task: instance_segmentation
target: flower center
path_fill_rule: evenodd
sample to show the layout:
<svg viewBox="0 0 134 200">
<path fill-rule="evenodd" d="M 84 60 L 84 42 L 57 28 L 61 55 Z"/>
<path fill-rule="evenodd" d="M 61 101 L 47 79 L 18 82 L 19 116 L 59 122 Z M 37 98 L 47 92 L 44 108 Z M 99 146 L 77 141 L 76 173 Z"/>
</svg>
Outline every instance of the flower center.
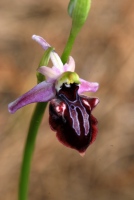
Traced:
<svg viewBox="0 0 134 200">
<path fill-rule="evenodd" d="M 56 91 L 59 91 L 61 89 L 63 84 L 65 84 L 66 87 L 71 87 L 71 85 L 69 85 L 75 83 L 76 84 L 80 84 L 80 80 L 78 74 L 74 72 L 66 71 L 68 72 L 64 72 L 57 80 L 55 85 Z"/>
</svg>

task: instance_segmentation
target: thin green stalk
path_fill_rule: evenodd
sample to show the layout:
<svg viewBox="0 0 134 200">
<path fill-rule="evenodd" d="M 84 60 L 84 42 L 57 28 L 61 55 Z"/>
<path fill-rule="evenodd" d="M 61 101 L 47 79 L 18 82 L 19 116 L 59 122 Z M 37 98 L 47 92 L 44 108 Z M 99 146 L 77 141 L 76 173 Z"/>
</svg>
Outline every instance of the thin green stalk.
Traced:
<svg viewBox="0 0 134 200">
<path fill-rule="evenodd" d="M 36 138 L 41 121 L 46 107 L 47 103 L 38 103 L 33 114 L 30 125 L 26 142 L 24 152 L 22 164 L 20 177 L 19 188 L 18 200 L 28 200 L 28 188 L 30 172 L 31 162 L 34 150 Z M 68 40 L 62 55 L 61 59 L 63 63 L 66 63 L 70 54 L 76 37 L 84 23 L 87 17 L 89 11 L 90 5 L 90 1 L 88 0 L 71 0 L 68 8 L 69 14 L 72 18 L 72 26 Z M 39 66 L 47 66 L 50 56 L 51 51 L 53 51 L 53 47 L 51 47 L 46 50 L 40 63 Z M 44 80 L 44 76 L 43 76 L 39 73 L 37 73 L 37 77 L 38 83 L 42 82 Z"/>
<path fill-rule="evenodd" d="M 86 20 L 90 9 L 91 4 L 91 0 L 70 0 L 68 7 L 68 13 L 72 19 L 72 26 L 68 40 L 62 55 L 61 58 L 62 62 L 65 64 L 67 61 L 72 49 L 75 39 L 77 35 L 80 31 Z"/>
<path fill-rule="evenodd" d="M 35 110 L 32 117 L 30 125 L 26 142 L 25 147 L 23 158 L 23 160 L 22 164 L 20 177 L 19 190 L 18 200 L 28 200 L 28 187 L 29 181 L 30 171 L 32 156 L 34 151 L 36 138 L 41 121 L 44 114 L 45 108 L 46 110 L 47 103 L 37 103 Z"/>
<path fill-rule="evenodd" d="M 31 164 L 33 153 L 34 151 L 36 138 L 40 124 L 46 108 L 47 102 L 45 103 L 37 103 L 35 110 L 32 117 L 28 132 L 28 134 L 24 150 L 23 159 L 21 169 L 20 180 L 19 185 L 19 189 L 18 200 L 28 200 L 28 189 L 30 173 Z M 77 34 L 76 33 L 71 31 L 70 34 L 69 38 L 64 51 L 62 55 L 62 59 L 63 63 L 67 62 L 69 56 L 73 45 Z M 48 65 L 45 63 L 48 63 L 50 53 L 53 49 L 54 48 L 47 49 L 49 50 L 45 52 L 39 66 L 46 65 Z M 37 75 L 38 83 L 44 80 L 41 74 L 37 73 Z M 44 57 L 47 58 L 44 62 Z"/>
<path fill-rule="evenodd" d="M 27 200 L 28 198 L 28 188 L 30 172 L 31 162 L 35 146 L 36 137 L 38 132 L 39 127 L 47 105 L 47 102 L 40 102 L 42 103 L 37 103 L 31 120 L 28 132 L 26 143 L 25 145 L 23 157 L 21 169 L 19 187 L 18 200 Z M 51 47 L 47 49 L 42 57 L 41 61 L 40 62 L 39 67 L 45 65 L 47 65 L 49 61 L 50 55 L 53 49 L 52 47 Z M 38 83 L 39 83 L 45 80 L 45 77 L 41 74 L 37 72 L 37 79 Z"/>
<path fill-rule="evenodd" d="M 41 121 L 44 114 L 44 113 L 47 103 L 37 103 L 35 110 L 32 117 L 30 125 L 26 142 L 24 150 L 23 159 L 22 164 L 20 177 L 19 188 L 18 200 L 28 200 L 28 190 L 30 171 L 32 158 L 35 146 L 35 144 L 36 138 Z M 66 63 L 70 54 L 73 45 L 77 34 L 77 32 L 73 32 L 71 29 L 70 35 L 69 37 L 61 59 L 62 59 L 63 63 Z M 51 51 L 54 49 L 51 47 L 45 52 L 39 66 L 47 65 Z M 37 73 L 37 77 L 38 83 L 43 81 L 44 78 L 41 74 Z"/>
<path fill-rule="evenodd" d="M 62 62 L 65 64 L 67 61 L 72 49 L 75 39 L 77 35 L 77 32 L 75 32 L 71 30 L 69 37 L 63 52 L 61 58 Z"/>
</svg>

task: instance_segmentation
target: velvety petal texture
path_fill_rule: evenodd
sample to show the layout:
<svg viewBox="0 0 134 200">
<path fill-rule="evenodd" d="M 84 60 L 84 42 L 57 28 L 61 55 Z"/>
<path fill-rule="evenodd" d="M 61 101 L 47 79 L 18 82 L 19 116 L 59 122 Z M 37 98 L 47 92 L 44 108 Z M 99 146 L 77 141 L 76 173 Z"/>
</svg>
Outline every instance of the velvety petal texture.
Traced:
<svg viewBox="0 0 134 200">
<path fill-rule="evenodd" d="M 99 100 L 96 98 L 89 98 L 85 96 L 79 96 L 78 93 L 79 86 L 75 84 L 71 84 L 70 87 L 66 87 L 64 84 L 60 91 L 56 94 L 55 98 L 51 100 L 49 108 L 49 122 L 52 129 L 52 130 L 56 131 L 56 135 L 58 139 L 60 142 L 68 147 L 75 149 L 80 153 L 84 153 L 89 145 L 94 141 L 95 141 L 97 133 L 97 121 L 91 114 L 92 109 L 98 104 Z"/>
<path fill-rule="evenodd" d="M 53 98 L 54 98 L 55 94 L 54 86 L 53 83 L 48 83 L 44 81 L 42 82 L 41 83 L 37 85 L 29 91 L 17 99 L 13 102 L 8 105 L 8 109 L 10 113 L 14 113 L 15 112 L 22 107 L 32 103 L 40 102 L 44 102 L 49 101 Z"/>
</svg>

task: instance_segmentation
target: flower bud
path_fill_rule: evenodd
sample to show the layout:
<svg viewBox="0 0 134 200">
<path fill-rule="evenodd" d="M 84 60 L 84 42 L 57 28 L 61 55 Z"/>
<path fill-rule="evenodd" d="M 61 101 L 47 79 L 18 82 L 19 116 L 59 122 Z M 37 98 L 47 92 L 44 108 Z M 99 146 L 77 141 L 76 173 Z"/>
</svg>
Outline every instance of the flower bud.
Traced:
<svg viewBox="0 0 134 200">
<path fill-rule="evenodd" d="M 68 6 L 68 12 L 70 16 L 71 18 L 72 16 L 72 22 L 73 28 L 75 27 L 79 28 L 78 29 L 82 27 L 86 20 L 90 9 L 91 4 L 91 0 L 70 0 L 70 2 Z"/>
</svg>

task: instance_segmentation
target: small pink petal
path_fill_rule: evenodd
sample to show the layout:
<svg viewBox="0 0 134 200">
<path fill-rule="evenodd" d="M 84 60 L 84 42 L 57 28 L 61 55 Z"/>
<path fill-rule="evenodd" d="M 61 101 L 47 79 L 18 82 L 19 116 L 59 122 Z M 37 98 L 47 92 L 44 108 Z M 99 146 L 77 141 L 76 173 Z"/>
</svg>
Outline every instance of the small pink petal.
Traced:
<svg viewBox="0 0 134 200">
<path fill-rule="evenodd" d="M 32 38 L 34 40 L 40 44 L 43 48 L 45 50 L 46 50 L 50 47 L 51 47 L 42 37 L 35 35 L 33 35 Z"/>
<path fill-rule="evenodd" d="M 56 72 L 56 71 L 49 67 L 43 66 L 39 68 L 38 69 L 37 71 L 44 75 L 46 78 L 47 79 L 56 79 L 59 75 L 60 74 Z"/>
<path fill-rule="evenodd" d="M 8 105 L 8 109 L 10 113 L 14 113 L 15 112 L 22 107 L 27 105 L 28 104 L 38 102 L 46 102 L 52 99 L 55 95 L 55 91 L 53 83 L 48 83 L 44 81 L 40 83 L 23 95 L 17 99 L 13 102 L 12 102 Z"/>
<path fill-rule="evenodd" d="M 61 70 L 54 66 L 52 68 L 54 72 L 58 75 L 61 75 L 62 74 Z"/>
<path fill-rule="evenodd" d="M 61 71 L 59 72 L 64 72 L 63 68 L 63 64 L 59 56 L 56 52 L 52 51 L 54 52 L 51 52 L 50 57 L 52 62 L 56 69 L 57 68 L 59 70 Z"/>
<path fill-rule="evenodd" d="M 80 83 L 78 93 L 80 94 L 84 92 L 96 92 L 98 90 L 99 86 L 100 85 L 96 82 L 89 82 L 84 80 L 80 78 L 81 85 Z"/>
<path fill-rule="evenodd" d="M 75 63 L 74 59 L 70 56 L 69 59 L 68 63 L 67 63 L 63 66 L 64 68 L 64 72 L 67 71 L 69 71 L 74 72 L 75 70 Z"/>
</svg>

